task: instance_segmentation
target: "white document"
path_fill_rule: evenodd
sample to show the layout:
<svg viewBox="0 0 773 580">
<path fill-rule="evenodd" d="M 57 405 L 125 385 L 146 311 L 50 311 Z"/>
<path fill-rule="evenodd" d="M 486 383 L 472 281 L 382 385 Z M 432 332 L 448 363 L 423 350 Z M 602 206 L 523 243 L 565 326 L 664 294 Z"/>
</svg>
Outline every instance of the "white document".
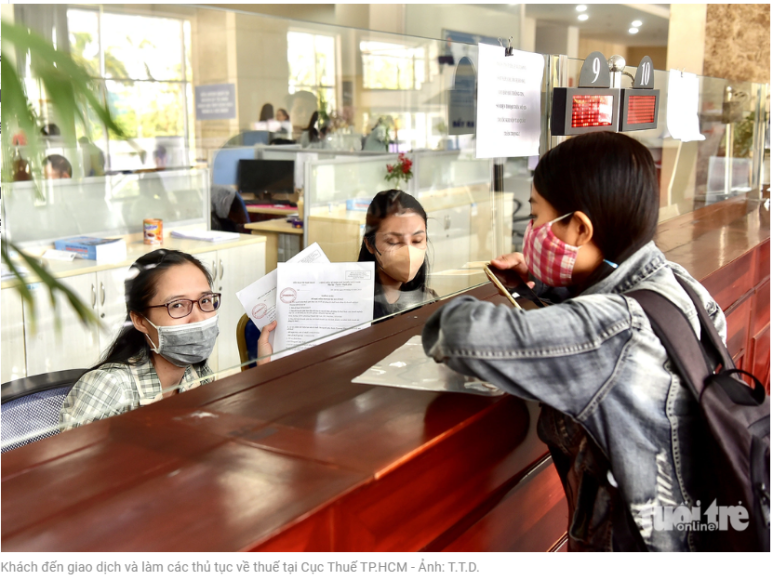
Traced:
<svg viewBox="0 0 773 580">
<path fill-rule="evenodd" d="M 544 59 L 542 55 L 513 50 L 513 56 L 505 57 L 504 47 L 485 44 L 478 44 L 478 65 L 476 158 L 514 157 L 538 155 L 540 138 L 540 94 L 542 86 Z"/>
<path fill-rule="evenodd" d="M 298 347 L 340 331 L 362 326 L 373 320 L 375 262 L 344 262 L 325 264 L 278 264 L 277 276 L 276 318 L 278 322 L 273 345 L 275 351 Z"/>
<path fill-rule="evenodd" d="M 454 371 L 443 364 L 437 363 L 424 353 L 421 336 L 417 335 L 384 359 L 351 381 L 355 383 L 385 386 L 427 391 L 468 393 L 486 396 L 503 396 L 503 391 L 490 384 L 473 377 L 464 376 Z"/>
<path fill-rule="evenodd" d="M 666 122 L 668 131 L 674 139 L 678 139 L 684 142 L 705 140 L 705 136 L 700 133 L 698 113 L 699 105 L 699 80 L 696 75 L 672 69 L 669 73 Z"/>
<path fill-rule="evenodd" d="M 276 319 L 275 307 L 276 303 L 277 277 L 277 270 L 275 269 L 255 282 L 236 293 L 245 311 L 259 330 Z M 316 242 L 294 256 L 286 263 L 310 263 L 329 264 L 329 260 Z M 268 341 L 273 345 L 275 332 Z"/>
</svg>

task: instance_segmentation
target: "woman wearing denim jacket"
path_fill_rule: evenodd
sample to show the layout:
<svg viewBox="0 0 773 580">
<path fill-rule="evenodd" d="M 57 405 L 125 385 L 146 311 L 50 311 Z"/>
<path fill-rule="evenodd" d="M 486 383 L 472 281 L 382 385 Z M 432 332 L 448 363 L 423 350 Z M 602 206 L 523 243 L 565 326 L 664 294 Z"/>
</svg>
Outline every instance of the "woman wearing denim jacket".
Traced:
<svg viewBox="0 0 773 580">
<path fill-rule="evenodd" d="M 461 296 L 430 317 L 422 334 L 426 354 L 462 373 L 484 379 L 512 394 L 543 403 L 537 432 L 548 445 L 564 487 L 569 508 L 569 549 L 574 550 L 693 550 L 699 547 L 697 536 L 662 523 L 664 510 L 694 505 L 697 471 L 696 459 L 706 440 L 696 401 L 675 372 L 639 303 L 624 294 L 637 288 L 658 291 L 682 309 L 699 336 L 699 321 L 694 305 L 675 277 L 681 278 L 696 290 L 724 341 L 726 334 L 724 314 L 705 289 L 681 267 L 668 261 L 652 240 L 657 224 L 659 200 L 655 168 L 647 148 L 623 134 L 595 133 L 569 139 L 547 153 L 540 161 L 534 175 L 531 203 L 533 220 L 526 232 L 523 253 L 510 254 L 491 261 L 496 267 L 513 269 L 526 279 L 530 271 L 536 279 L 535 292 L 558 302 L 546 308 L 525 311 Z"/>
</svg>

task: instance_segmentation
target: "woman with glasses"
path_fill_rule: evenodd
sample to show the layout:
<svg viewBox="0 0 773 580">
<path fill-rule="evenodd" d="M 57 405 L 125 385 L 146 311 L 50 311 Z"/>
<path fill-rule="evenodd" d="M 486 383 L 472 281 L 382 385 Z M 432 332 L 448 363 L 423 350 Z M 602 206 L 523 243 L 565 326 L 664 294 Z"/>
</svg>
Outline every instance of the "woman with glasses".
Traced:
<svg viewBox="0 0 773 580">
<path fill-rule="evenodd" d="M 145 255 L 136 261 L 129 270 L 125 283 L 127 317 L 122 329 L 102 360 L 76 383 L 65 400 L 60 415 L 63 430 L 126 412 L 209 382 L 212 372 L 207 363 L 219 334 L 217 312 L 222 296 L 212 291 L 211 275 L 195 257 L 178 251 L 159 249 Z"/>
</svg>

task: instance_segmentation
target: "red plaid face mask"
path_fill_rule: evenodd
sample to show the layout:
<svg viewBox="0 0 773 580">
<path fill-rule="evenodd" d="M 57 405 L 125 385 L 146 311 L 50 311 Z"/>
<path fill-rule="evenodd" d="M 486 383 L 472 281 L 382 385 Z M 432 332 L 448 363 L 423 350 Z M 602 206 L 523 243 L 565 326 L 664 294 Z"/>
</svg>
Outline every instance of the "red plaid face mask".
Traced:
<svg viewBox="0 0 773 580">
<path fill-rule="evenodd" d="M 524 244 L 523 251 L 525 263 L 534 276 L 544 283 L 552 287 L 559 287 L 571 285 L 573 269 L 579 248 L 565 243 L 552 232 L 552 224 L 575 213 L 571 212 L 533 229 L 533 219 L 528 224 L 524 237 Z"/>
</svg>

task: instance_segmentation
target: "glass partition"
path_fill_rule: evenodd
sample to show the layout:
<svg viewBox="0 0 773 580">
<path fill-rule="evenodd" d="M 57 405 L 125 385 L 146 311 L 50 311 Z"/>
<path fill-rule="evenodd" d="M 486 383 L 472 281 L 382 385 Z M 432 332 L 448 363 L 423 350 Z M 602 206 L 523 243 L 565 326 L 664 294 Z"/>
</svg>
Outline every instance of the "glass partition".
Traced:
<svg viewBox="0 0 773 580">
<path fill-rule="evenodd" d="M 245 311 L 236 294 L 316 242 L 331 262 L 357 262 L 364 247 L 368 261 L 366 210 L 380 190 L 401 189 L 416 199 L 427 219 L 424 234 L 427 262 L 424 290 L 373 312 L 374 322 L 486 283 L 481 267 L 494 256 L 520 250 L 530 211 L 528 199 L 537 158 L 475 159 L 475 128 L 478 46 L 451 31 L 445 40 L 385 33 L 252 14 L 237 10 L 183 6 L 67 6 L 67 44 L 56 38 L 92 75 L 97 93 L 127 134 L 122 140 L 89 115 L 86 125 L 73 127 L 74 137 L 87 138 L 74 149 L 53 138 L 37 154 L 18 145 L 11 154 L 34 165 L 51 153 L 68 158 L 73 169 L 70 179 L 3 183 L 3 236 L 38 257 L 57 239 L 79 235 L 125 237 L 133 243 L 126 261 L 107 267 L 88 260 L 68 264 L 49 260 L 41 263 L 97 313 L 104 327 L 83 329 L 78 316 L 63 297 L 51 307 L 45 284 L 18 260 L 14 262 L 26 277 L 20 284 L 4 265 L 2 295 L 2 381 L 70 368 L 89 368 L 97 363 L 127 319 L 123 285 L 131 262 L 147 251 L 137 238 L 144 218 L 162 218 L 165 225 L 209 229 L 212 215 L 224 220 L 236 212 L 248 223 L 235 223 L 232 241 L 166 241 L 163 247 L 182 250 L 199 258 L 213 278 L 213 291 L 221 292 L 220 333 L 206 374 L 218 379 L 241 369 L 235 331 Z M 659 171 L 662 220 L 735 195 L 753 195 L 759 184 L 767 86 L 734 82 L 730 92 L 722 79 L 700 78 L 700 129 L 706 140 L 683 144 L 667 134 L 668 73 L 656 70 L 655 85 L 661 92 L 658 129 L 628 133 L 650 149 Z M 548 132 L 550 91 L 558 86 L 576 86 L 582 61 L 545 55 L 540 117 L 542 154 L 561 140 Z M 40 104 L 50 97 L 35 79 L 23 79 L 41 123 L 62 122 Z M 410 178 L 388 181 L 389 168 L 404 162 L 410 161 Z M 120 39 L 104 35 L 121 21 L 128 29 Z M 25 286 L 37 300 L 34 309 L 16 289 Z M 251 166 L 265 172 L 248 186 L 246 172 Z M 355 327 L 329 333 L 325 341 L 356 331 Z M 629 87 L 635 68 L 627 67 L 622 86 Z M 303 355 L 277 350 L 271 358 Z"/>
<path fill-rule="evenodd" d="M 143 220 L 150 217 L 163 220 L 169 227 L 198 224 L 208 229 L 210 216 L 209 173 L 208 169 L 182 169 L 153 173 L 122 174 L 78 179 L 45 180 L 39 183 L 28 181 L 10 183 L 3 186 L 3 219 L 5 239 L 25 247 L 51 244 L 54 240 L 78 236 L 112 237 L 142 232 Z"/>
<path fill-rule="evenodd" d="M 654 87 L 660 90 L 657 128 L 625 133 L 647 146 L 656 164 L 660 189 L 660 220 L 664 221 L 707 205 L 732 197 L 749 194 L 759 197 L 762 157 L 765 149 L 759 144 L 768 121 L 763 107 L 767 97 L 767 86 L 749 82 L 734 81 L 702 76 L 698 77 L 698 107 L 699 129 L 702 140 L 683 142 L 672 137 L 667 126 L 667 110 L 669 99 L 669 72 L 655 70 Z M 577 86 L 583 60 L 551 57 L 562 81 L 556 86 Z M 626 66 L 622 79 L 622 88 L 631 88 L 638 63 L 629 63 L 635 66 Z M 562 138 L 553 138 L 554 145 Z"/>
</svg>

